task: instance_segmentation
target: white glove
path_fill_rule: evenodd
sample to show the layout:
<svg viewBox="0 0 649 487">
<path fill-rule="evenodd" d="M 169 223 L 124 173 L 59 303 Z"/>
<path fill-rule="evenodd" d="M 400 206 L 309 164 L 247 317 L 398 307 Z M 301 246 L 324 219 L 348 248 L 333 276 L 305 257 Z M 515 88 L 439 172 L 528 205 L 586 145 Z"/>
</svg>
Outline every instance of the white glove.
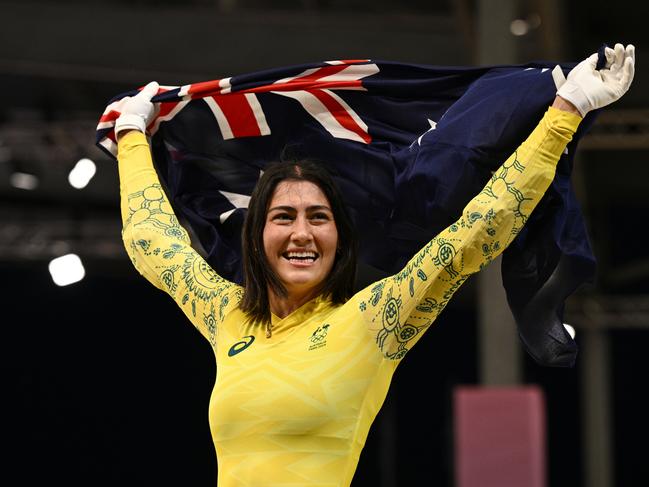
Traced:
<svg viewBox="0 0 649 487">
<path fill-rule="evenodd" d="M 158 93 L 159 85 L 154 81 L 149 83 L 136 95 L 132 97 L 126 97 L 124 105 L 121 108 L 121 114 L 116 121 L 114 130 L 116 137 L 121 131 L 128 130 L 137 130 L 146 134 L 146 129 L 154 116 L 156 109 L 150 98 Z"/>
<path fill-rule="evenodd" d="M 630 44 L 625 47 L 618 43 L 613 49 L 606 47 L 605 52 L 607 61 L 605 67 L 596 71 L 598 53 L 593 54 L 570 71 L 566 80 L 559 66 L 555 67 L 552 73 L 555 83 L 558 89 L 557 95 L 573 104 L 583 117 L 590 111 L 610 104 L 619 99 L 629 88 L 634 77 L 635 47 Z"/>
</svg>

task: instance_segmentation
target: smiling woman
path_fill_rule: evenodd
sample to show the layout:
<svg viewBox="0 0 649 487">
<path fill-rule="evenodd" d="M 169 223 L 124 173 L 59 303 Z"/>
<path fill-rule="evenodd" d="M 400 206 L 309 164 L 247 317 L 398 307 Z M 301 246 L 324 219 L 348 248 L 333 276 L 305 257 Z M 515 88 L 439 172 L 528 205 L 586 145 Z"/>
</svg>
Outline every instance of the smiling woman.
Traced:
<svg viewBox="0 0 649 487">
<path fill-rule="evenodd" d="M 356 266 L 357 246 L 354 231 L 341 197 L 331 177 L 322 165 L 308 161 L 290 161 L 269 166 L 258 183 L 251 197 L 248 214 L 243 231 L 243 254 L 245 278 L 244 293 L 241 308 L 256 322 L 267 326 L 267 333 L 271 333 L 271 313 L 283 317 L 318 295 L 330 296 L 333 303 L 342 304 L 352 296 Z"/>
<path fill-rule="evenodd" d="M 286 291 L 285 300 L 271 292 L 270 299 L 270 307 L 272 312 L 282 318 L 286 316 L 306 302 L 320 294 L 320 289 L 333 267 L 337 249 L 338 236 L 336 226 L 329 202 L 321 190 L 315 184 L 305 181 L 283 181 L 276 188 L 267 213 L 266 223 L 263 234 L 264 252 L 270 266 L 278 276 Z"/>
<path fill-rule="evenodd" d="M 144 132 L 155 110 L 150 100 L 159 89 L 153 82 L 126 103 L 114 129 L 118 137 L 124 244 L 136 268 L 152 283 L 169 294 L 214 349 L 218 372 L 210 403 L 209 417 L 219 465 L 219 487 L 264 486 L 349 486 L 370 428 L 384 401 L 396 367 L 438 317 L 460 286 L 499 255 L 518 235 L 553 180 L 557 162 L 587 112 L 617 100 L 627 90 L 633 77 L 634 48 L 619 45 L 606 51 L 607 66 L 596 71 L 597 54 L 580 63 L 562 84 L 554 101 L 531 134 L 504 163 L 450 225 L 431 240 L 398 272 L 352 295 L 356 250 L 352 227 L 331 177 L 317 164 L 305 162 L 284 163 L 267 168 L 251 198 L 243 234 L 245 284 L 243 288 L 222 278 L 195 252 L 160 187 Z"/>
</svg>

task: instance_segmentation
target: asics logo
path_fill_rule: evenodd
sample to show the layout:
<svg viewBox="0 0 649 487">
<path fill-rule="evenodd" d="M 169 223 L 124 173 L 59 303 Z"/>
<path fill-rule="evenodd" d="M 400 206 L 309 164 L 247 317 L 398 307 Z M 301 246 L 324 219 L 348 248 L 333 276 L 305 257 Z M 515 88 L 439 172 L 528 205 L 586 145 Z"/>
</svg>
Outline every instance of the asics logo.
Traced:
<svg viewBox="0 0 649 487">
<path fill-rule="evenodd" d="M 245 336 L 242 340 L 232 345 L 228 352 L 228 356 L 232 357 L 233 356 L 243 351 L 247 348 L 254 342 L 255 338 L 254 336 Z"/>
</svg>

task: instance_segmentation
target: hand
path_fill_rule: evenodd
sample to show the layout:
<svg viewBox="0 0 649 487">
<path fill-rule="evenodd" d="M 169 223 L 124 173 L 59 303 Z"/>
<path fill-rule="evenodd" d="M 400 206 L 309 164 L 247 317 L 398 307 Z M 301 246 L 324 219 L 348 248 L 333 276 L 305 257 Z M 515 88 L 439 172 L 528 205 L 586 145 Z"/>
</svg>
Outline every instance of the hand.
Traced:
<svg viewBox="0 0 649 487">
<path fill-rule="evenodd" d="M 584 117 L 589 111 L 603 107 L 619 99 L 629 88 L 634 76 L 635 52 L 634 46 L 630 44 L 625 47 L 618 43 L 613 49 L 606 47 L 605 52 L 607 61 L 605 67 L 596 71 L 598 57 L 597 53 L 592 55 L 572 69 L 565 80 L 562 70 L 555 68 L 552 74 L 558 89 L 557 95 L 573 104 Z"/>
<path fill-rule="evenodd" d="M 576 115 L 582 118 L 582 116 L 578 109 L 570 102 L 564 99 L 559 96 L 555 96 L 554 102 L 551 106 L 557 109 L 571 113 Z"/>
<path fill-rule="evenodd" d="M 150 98 L 158 93 L 159 86 L 157 82 L 153 81 L 148 84 L 136 95 L 132 97 L 126 97 L 125 102 L 121 110 L 121 114 L 116 121 L 114 130 L 117 137 L 120 132 L 127 130 L 137 130 L 146 134 L 146 129 L 154 116 L 156 109 Z"/>
</svg>

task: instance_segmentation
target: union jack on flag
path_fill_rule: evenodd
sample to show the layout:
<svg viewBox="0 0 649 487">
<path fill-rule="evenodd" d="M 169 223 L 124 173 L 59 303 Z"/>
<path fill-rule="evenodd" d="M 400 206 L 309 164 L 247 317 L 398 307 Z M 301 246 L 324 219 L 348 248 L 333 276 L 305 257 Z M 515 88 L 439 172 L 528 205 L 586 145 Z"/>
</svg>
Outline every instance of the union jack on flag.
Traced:
<svg viewBox="0 0 649 487">
<path fill-rule="evenodd" d="M 192 100 L 203 100 L 212 112 L 217 123 L 221 136 L 224 140 L 240 137 L 264 136 L 271 133 L 257 95 L 261 93 L 271 93 L 296 100 L 308 114 L 318 121 L 333 137 L 367 143 L 371 141 L 367 126 L 354 111 L 334 90 L 367 90 L 362 86 L 361 79 L 379 73 L 377 65 L 368 61 L 345 61 L 328 61 L 325 66 L 307 69 L 296 75 L 277 80 L 271 83 L 259 81 L 244 84 L 237 78 L 234 87 L 232 77 L 176 87 L 163 87 L 158 95 L 165 93 L 164 97 L 159 96 L 155 101 L 174 100 L 162 103 L 160 112 L 150 128 L 150 133 L 154 134 L 161 123 L 170 120 Z M 98 130 L 112 128 L 120 112 L 121 102 L 117 101 L 109 106 L 99 121 Z M 114 152 L 114 133 L 109 132 L 108 137 L 98 142 L 109 151 Z"/>
<path fill-rule="evenodd" d="M 397 272 L 418 249 L 456 219 L 466 203 L 480 191 L 493 172 L 532 131 L 555 96 L 556 90 L 550 71 L 557 63 L 477 67 L 442 67 L 367 60 L 339 60 L 275 69 L 180 86 L 163 86 L 153 99 L 161 108 L 149 127 L 155 167 L 179 218 L 193 235 L 194 244 L 220 276 L 241 283 L 241 229 L 251 191 L 267 163 L 286 157 L 314 158 L 329 168 L 345 198 L 360 239 L 360 276 L 371 278 Z M 562 323 L 563 302 L 579 285 L 594 278 L 595 261 L 588 240 L 583 217 L 569 180 L 576 146 L 593 121 L 594 113 L 584 121 L 559 163 L 556 179 L 516 240 L 503 254 L 503 278 L 508 300 L 527 350 L 537 359 L 540 345 L 526 333 L 538 322 Z M 125 96 L 135 95 L 136 90 L 117 96 L 106 108 L 97 127 L 97 145 L 115 157 L 116 145 L 113 129 Z M 568 361 L 548 365 L 572 365 L 577 346 L 572 342 Z M 543 295 L 543 313 L 529 313 Z"/>
</svg>

